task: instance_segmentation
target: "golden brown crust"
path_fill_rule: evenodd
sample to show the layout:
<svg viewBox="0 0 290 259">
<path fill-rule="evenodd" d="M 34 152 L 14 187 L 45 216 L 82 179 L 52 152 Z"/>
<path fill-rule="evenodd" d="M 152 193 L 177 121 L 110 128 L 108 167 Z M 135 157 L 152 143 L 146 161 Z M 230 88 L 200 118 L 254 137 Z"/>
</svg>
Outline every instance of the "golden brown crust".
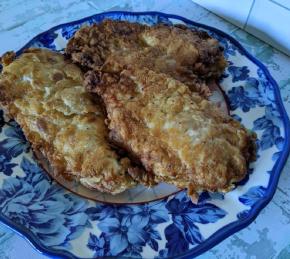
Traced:
<svg viewBox="0 0 290 259">
<path fill-rule="evenodd" d="M 38 158 L 42 157 L 47 160 L 54 174 L 68 174 L 79 180 L 84 185 L 93 189 L 114 194 L 121 192 L 137 183 L 126 173 L 130 163 L 128 158 L 120 158 L 111 148 L 107 140 L 108 131 L 104 122 L 105 118 L 100 106 L 93 101 L 91 94 L 86 93 L 82 85 L 83 81 L 83 74 L 79 68 L 68 61 L 60 54 L 42 49 L 29 49 L 13 62 L 7 58 L 14 56 L 10 53 L 1 60 L 6 60 L 2 75 L 0 77 L 0 103 L 5 107 L 7 111 L 20 125 L 36 153 Z"/>
<path fill-rule="evenodd" d="M 205 82 L 209 78 L 218 78 L 223 72 L 226 65 L 222 50 L 217 41 L 204 32 L 191 30 L 182 26 L 173 26 L 159 25 L 151 27 L 135 23 L 107 20 L 97 25 L 80 29 L 68 43 L 66 49 L 66 53 L 70 55 L 73 61 L 81 65 L 83 69 L 90 72 L 86 76 L 85 83 L 87 87 L 93 88 L 97 83 L 92 75 L 100 70 L 111 73 L 114 72 L 120 72 L 123 68 L 134 67 L 145 67 L 157 72 L 165 73 L 189 86 L 192 91 L 198 92 L 204 96 L 208 96 L 210 92 Z"/>
<path fill-rule="evenodd" d="M 6 66 L 10 64 L 15 58 L 15 53 L 13 51 L 9 51 L 7 52 L 1 57 L 0 58 L 0 63 Z"/>
<path fill-rule="evenodd" d="M 120 76 L 108 74 L 103 74 L 98 85 L 95 89 L 105 104 L 108 116 L 108 126 L 111 131 L 114 141 L 138 158 L 148 172 L 153 172 L 156 182 L 162 181 L 173 184 L 180 188 L 188 188 L 190 195 L 202 190 L 217 191 L 227 191 L 233 188 L 233 183 L 243 179 L 247 172 L 247 164 L 255 158 L 255 134 L 248 132 L 241 124 L 230 117 L 221 113 L 214 105 L 189 90 L 187 86 L 163 74 L 159 74 L 147 69 L 132 69 L 123 71 Z"/>
</svg>

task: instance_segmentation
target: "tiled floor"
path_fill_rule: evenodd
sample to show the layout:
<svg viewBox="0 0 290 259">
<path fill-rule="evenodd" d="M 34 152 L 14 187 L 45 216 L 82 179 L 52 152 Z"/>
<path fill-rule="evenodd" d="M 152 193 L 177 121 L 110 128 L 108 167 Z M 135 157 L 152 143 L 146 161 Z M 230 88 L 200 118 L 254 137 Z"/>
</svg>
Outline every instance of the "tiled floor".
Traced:
<svg viewBox="0 0 290 259">
<path fill-rule="evenodd" d="M 290 32 L 289 28 L 290 20 L 290 0 L 245 0 L 241 1 L 219 0 L 192 0 L 218 15 L 228 20 L 238 26 L 244 29 L 250 33 L 263 40 L 287 54 L 290 55 Z"/>
<path fill-rule="evenodd" d="M 256 36 L 261 38 L 275 47 L 279 49 L 279 47 L 287 53 L 287 51 L 290 55 L 290 43 L 289 45 L 290 37 L 290 32 L 289 28 L 290 20 L 290 11 L 271 1 L 260 0 L 256 0 L 249 17 L 245 30 L 251 33 Z"/>
<path fill-rule="evenodd" d="M 253 0 L 234 1 L 230 0 L 194 0 L 194 2 L 206 8 L 216 14 L 227 19 L 231 22 L 240 27 L 243 27 L 246 23 L 249 14 L 252 6 L 253 4 Z"/>
</svg>

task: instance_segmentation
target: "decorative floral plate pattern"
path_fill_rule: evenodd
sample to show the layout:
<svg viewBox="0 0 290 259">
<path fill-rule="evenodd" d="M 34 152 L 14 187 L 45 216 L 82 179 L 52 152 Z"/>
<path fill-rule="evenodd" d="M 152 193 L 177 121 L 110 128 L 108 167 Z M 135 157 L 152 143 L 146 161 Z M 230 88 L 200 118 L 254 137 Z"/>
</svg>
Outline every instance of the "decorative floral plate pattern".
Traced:
<svg viewBox="0 0 290 259">
<path fill-rule="evenodd" d="M 198 204 L 193 204 L 183 191 L 160 200 L 137 205 L 128 204 L 120 205 L 94 202 L 72 194 L 50 179 L 35 163 L 29 145 L 18 125 L 6 118 L 4 112 L 0 110 L 0 220 L 23 235 L 39 250 L 47 254 L 70 258 L 90 258 L 102 256 L 157 258 L 190 258 L 205 251 L 235 232 L 243 228 L 253 221 L 260 211 L 271 199 L 275 191 L 280 174 L 289 152 L 289 121 L 282 104 L 277 84 L 263 65 L 253 57 L 235 40 L 219 30 L 195 23 L 181 17 L 153 12 L 141 13 L 112 12 L 95 15 L 75 22 L 58 26 L 37 36 L 21 49 L 18 54 L 28 47 L 44 47 L 60 51 L 69 38 L 84 24 L 97 23 L 107 18 L 148 24 L 165 23 L 171 25 L 175 23 L 182 23 L 190 27 L 205 30 L 220 41 L 224 48 L 229 65 L 223 77 L 221 85 L 229 100 L 231 115 L 242 122 L 246 127 L 255 131 L 258 136 L 258 160 L 250 165 L 249 176 L 238 184 L 234 190 L 226 194 L 217 193 L 213 194 L 205 192 L 200 196 Z"/>
</svg>

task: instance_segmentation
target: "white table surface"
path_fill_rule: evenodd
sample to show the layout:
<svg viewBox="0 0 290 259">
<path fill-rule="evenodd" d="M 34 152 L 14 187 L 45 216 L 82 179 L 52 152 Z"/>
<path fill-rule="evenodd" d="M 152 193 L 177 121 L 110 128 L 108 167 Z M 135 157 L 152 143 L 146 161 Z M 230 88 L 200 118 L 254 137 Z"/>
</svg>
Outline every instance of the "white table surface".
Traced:
<svg viewBox="0 0 290 259">
<path fill-rule="evenodd" d="M 27 0 L 0 0 L 0 55 L 9 50 L 17 50 L 38 33 L 58 24 L 75 20 L 100 12 L 112 10 L 141 11 L 158 11 L 177 14 L 198 22 L 216 27 L 230 34 L 242 43 L 249 51 L 266 65 L 278 83 L 287 112 L 290 113 L 290 58 L 240 29 L 216 16 L 188 0 L 175 1 L 171 0 L 149 0 L 145 1 L 139 0 L 108 1 L 86 0 L 53 0 L 49 1 Z M 273 258 L 286 259 L 290 258 L 290 164 L 289 159 L 282 173 L 277 190 L 273 199 L 250 226 L 228 238 L 221 243 L 199 257 L 200 259 L 211 258 L 257 258 L 262 259 Z M 31 259 L 49 258 L 35 250 L 26 240 L 4 226 L 0 226 L 0 259 Z"/>
</svg>

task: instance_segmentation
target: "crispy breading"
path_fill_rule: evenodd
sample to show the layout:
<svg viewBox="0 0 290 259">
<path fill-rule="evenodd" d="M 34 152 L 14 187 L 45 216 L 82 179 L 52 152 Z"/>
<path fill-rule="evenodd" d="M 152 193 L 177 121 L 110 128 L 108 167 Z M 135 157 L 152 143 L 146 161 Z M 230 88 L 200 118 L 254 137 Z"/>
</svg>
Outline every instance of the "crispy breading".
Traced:
<svg viewBox="0 0 290 259">
<path fill-rule="evenodd" d="M 0 101 L 10 116 L 18 122 L 23 130 L 26 137 L 30 142 L 38 157 L 42 156 L 46 158 L 54 174 L 64 174 L 71 175 L 89 188 L 113 194 L 119 193 L 137 184 L 127 173 L 130 162 L 128 158 L 121 158 L 112 149 L 107 140 L 108 130 L 104 122 L 105 118 L 101 108 L 93 99 L 92 95 L 86 92 L 83 86 L 83 74 L 80 69 L 69 61 L 64 59 L 63 55 L 43 49 L 30 49 L 13 61 L 12 52 L 2 58 L 4 65 L 3 72 L 0 76 Z"/>
<path fill-rule="evenodd" d="M 226 64 L 222 49 L 219 45 L 218 41 L 212 38 L 205 32 L 188 29 L 187 27 L 179 25 L 175 26 L 157 25 L 152 27 L 135 23 L 131 23 L 123 21 L 117 21 L 107 20 L 101 23 L 82 28 L 71 38 L 66 47 L 66 53 L 71 56 L 72 60 L 81 65 L 84 70 L 89 72 L 85 75 L 86 79 L 86 85 L 92 87 L 96 84 L 95 79 L 99 70 L 107 72 L 116 72 L 129 67 L 145 67 L 157 72 L 165 73 L 186 84 L 194 91 L 198 92 L 204 96 L 208 96 L 210 92 L 206 84 L 206 80 L 210 78 L 218 78 L 224 71 Z"/>
<path fill-rule="evenodd" d="M 156 182 L 166 182 L 175 185 L 180 188 L 188 188 L 189 194 L 194 195 L 201 190 L 216 191 L 228 191 L 233 188 L 233 183 L 239 181 L 246 176 L 248 163 L 255 159 L 255 134 L 250 132 L 237 121 L 219 111 L 216 106 L 197 94 L 190 91 L 186 85 L 164 74 L 157 73 L 151 70 L 135 68 L 137 69 L 124 70 L 120 75 L 105 73 L 98 79 L 99 83 L 96 87 L 90 90 L 95 92 L 101 97 L 106 108 L 111 141 L 118 144 L 140 160 L 147 172 L 153 173 Z"/>
</svg>

